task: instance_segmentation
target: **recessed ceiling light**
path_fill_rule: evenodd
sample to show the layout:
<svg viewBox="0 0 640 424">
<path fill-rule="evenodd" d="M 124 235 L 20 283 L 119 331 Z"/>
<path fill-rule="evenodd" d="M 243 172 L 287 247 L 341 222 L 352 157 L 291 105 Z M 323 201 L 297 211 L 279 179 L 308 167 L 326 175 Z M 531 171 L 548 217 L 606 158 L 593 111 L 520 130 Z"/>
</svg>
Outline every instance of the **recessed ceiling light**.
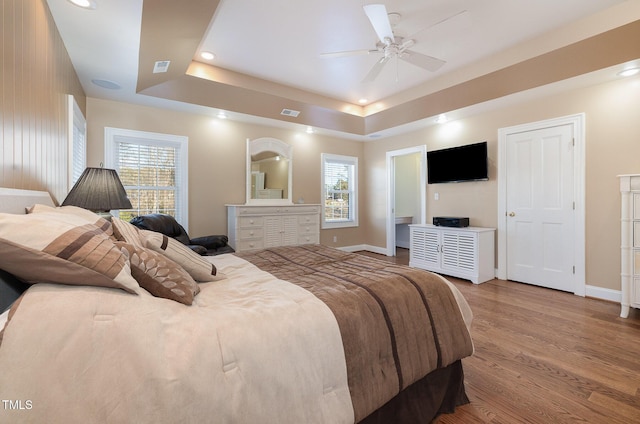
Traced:
<svg viewBox="0 0 640 424">
<path fill-rule="evenodd" d="M 202 59 L 208 60 L 212 60 L 216 57 L 215 56 L 213 53 L 206 51 L 205 51 L 200 54 L 200 55 Z"/>
<path fill-rule="evenodd" d="M 448 122 L 447 121 L 447 116 L 443 113 L 444 114 L 440 114 L 436 119 L 435 122 L 440 124 Z"/>
<path fill-rule="evenodd" d="M 361 104 L 365 104 L 369 101 L 365 98 L 362 98 L 357 101 Z"/>
<path fill-rule="evenodd" d="M 314 131 L 312 127 L 310 126 L 308 126 L 306 130 L 306 131 L 308 134 L 312 134 Z"/>
<path fill-rule="evenodd" d="M 87 9 L 92 9 L 92 10 L 97 8 L 97 4 L 95 0 L 67 0 L 76 6 Z"/>
<path fill-rule="evenodd" d="M 635 67 L 633 68 L 629 68 L 622 71 L 617 74 L 619 76 L 626 77 L 635 75 L 639 73 L 640 73 L 640 67 Z"/>
<path fill-rule="evenodd" d="M 227 119 L 227 116 L 225 112 L 223 111 L 219 111 L 217 115 L 218 118 L 221 119 Z"/>
<path fill-rule="evenodd" d="M 100 79 L 92 79 L 91 81 L 93 84 L 106 89 L 116 90 L 121 88 L 120 84 L 117 83 L 112 81 Z"/>
</svg>

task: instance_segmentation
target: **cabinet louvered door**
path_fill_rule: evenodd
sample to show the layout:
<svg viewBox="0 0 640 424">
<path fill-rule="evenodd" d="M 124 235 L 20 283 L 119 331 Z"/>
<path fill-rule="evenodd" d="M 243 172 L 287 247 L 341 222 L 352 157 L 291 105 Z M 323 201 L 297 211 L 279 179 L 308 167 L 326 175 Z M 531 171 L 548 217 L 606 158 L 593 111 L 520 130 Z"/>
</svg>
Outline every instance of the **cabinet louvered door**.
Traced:
<svg viewBox="0 0 640 424">
<path fill-rule="evenodd" d="M 281 225 L 282 231 L 282 236 L 281 245 L 298 245 L 298 216 L 283 216 Z"/>
<path fill-rule="evenodd" d="M 264 218 L 265 222 L 265 247 L 272 247 L 298 244 L 298 217 L 294 215 L 295 216 L 268 216 Z"/>
<path fill-rule="evenodd" d="M 267 216 L 263 218 L 265 223 L 264 230 L 264 245 L 266 248 L 271 247 L 280 246 L 282 239 L 282 220 L 280 216 Z"/>
<path fill-rule="evenodd" d="M 442 266 L 444 269 L 451 268 L 461 270 L 474 271 L 476 268 L 476 238 L 474 234 L 456 233 L 450 233 L 444 232 L 442 236 L 443 237 L 442 256 Z"/>
<path fill-rule="evenodd" d="M 422 228 L 412 228 L 410 246 L 410 260 L 415 263 L 428 268 L 437 267 L 439 266 L 440 259 L 439 246 L 439 233 Z"/>
</svg>

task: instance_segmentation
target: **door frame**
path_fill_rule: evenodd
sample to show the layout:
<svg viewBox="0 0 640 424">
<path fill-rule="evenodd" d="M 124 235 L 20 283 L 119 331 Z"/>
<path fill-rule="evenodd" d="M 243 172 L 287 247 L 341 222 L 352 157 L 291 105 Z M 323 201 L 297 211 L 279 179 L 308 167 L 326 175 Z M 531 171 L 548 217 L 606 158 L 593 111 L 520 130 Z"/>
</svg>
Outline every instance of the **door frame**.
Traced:
<svg viewBox="0 0 640 424">
<path fill-rule="evenodd" d="M 575 270 L 573 277 L 574 294 L 581 296 L 586 296 L 585 266 L 586 268 L 585 206 L 585 113 L 572 115 L 508 127 L 498 129 L 498 206 L 497 211 L 498 233 L 497 231 L 498 255 L 497 278 L 507 280 L 507 206 L 506 149 L 507 137 L 512 134 L 565 125 L 572 125 L 574 137 L 574 189 L 575 213 L 574 262 Z"/>
<path fill-rule="evenodd" d="M 427 177 L 426 145 L 420 145 L 418 146 L 386 152 L 387 186 L 387 209 L 386 232 L 386 238 L 387 242 L 386 251 L 386 256 L 395 256 L 396 251 L 395 214 L 394 206 L 395 192 L 395 157 L 419 153 L 420 155 L 420 162 L 419 177 L 420 185 L 419 189 L 420 195 L 420 220 L 419 224 L 426 224 L 426 175 Z"/>
</svg>

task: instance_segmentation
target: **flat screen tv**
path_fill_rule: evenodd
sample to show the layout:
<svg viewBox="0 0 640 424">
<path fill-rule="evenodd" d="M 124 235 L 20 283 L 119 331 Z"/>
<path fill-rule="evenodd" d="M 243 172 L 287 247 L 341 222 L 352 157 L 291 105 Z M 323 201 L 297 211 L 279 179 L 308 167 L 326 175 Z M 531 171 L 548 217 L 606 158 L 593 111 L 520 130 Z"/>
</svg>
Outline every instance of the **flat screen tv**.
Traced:
<svg viewBox="0 0 640 424">
<path fill-rule="evenodd" d="M 428 182 L 430 184 L 485 180 L 488 180 L 488 168 L 487 141 L 456 147 L 432 151 L 427 152 L 427 160 Z"/>
</svg>

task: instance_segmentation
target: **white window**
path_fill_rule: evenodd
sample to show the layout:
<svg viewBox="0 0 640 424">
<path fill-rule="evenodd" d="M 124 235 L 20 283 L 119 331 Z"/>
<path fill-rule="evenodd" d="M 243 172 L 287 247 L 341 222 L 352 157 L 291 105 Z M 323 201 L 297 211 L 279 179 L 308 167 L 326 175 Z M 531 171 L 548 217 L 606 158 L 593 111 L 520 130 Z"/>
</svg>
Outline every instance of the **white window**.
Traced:
<svg viewBox="0 0 640 424">
<path fill-rule="evenodd" d="M 69 171 L 68 184 L 69 192 L 86 167 L 86 120 L 75 99 L 72 95 L 68 95 L 69 137 Z"/>
<path fill-rule="evenodd" d="M 162 213 L 174 216 L 179 223 L 187 229 L 188 209 L 187 205 L 188 171 L 187 137 L 112 128 L 106 127 L 105 132 L 105 151 L 106 167 L 117 171 L 133 207 L 131 210 L 119 210 L 119 217 L 126 221 L 138 215 L 153 213 Z"/>
<path fill-rule="evenodd" d="M 322 228 L 329 228 L 352 227 L 358 226 L 357 199 L 358 183 L 357 185 L 358 165 L 358 158 L 356 157 L 327 154 L 321 154 L 322 166 L 322 197 L 323 201 L 322 216 Z"/>
</svg>

